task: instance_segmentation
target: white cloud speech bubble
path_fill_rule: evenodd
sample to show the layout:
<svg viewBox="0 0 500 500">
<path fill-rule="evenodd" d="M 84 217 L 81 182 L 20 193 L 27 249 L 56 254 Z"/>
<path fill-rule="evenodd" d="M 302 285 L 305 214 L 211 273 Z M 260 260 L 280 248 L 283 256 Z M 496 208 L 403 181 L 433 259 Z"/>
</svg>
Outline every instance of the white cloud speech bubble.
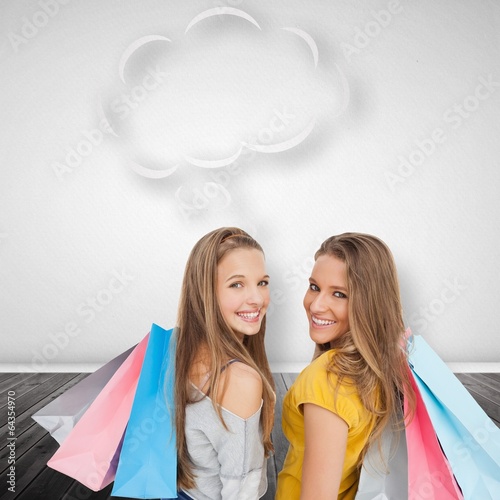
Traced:
<svg viewBox="0 0 500 500">
<path fill-rule="evenodd" d="M 333 62 L 326 61 L 321 65 L 318 46 L 310 33 L 296 27 L 263 30 L 254 18 L 240 9 L 226 7 L 210 9 L 199 14 L 188 23 L 183 37 L 176 41 L 159 34 L 140 37 L 125 48 L 118 65 L 119 81 L 101 102 L 100 112 L 107 121 L 131 160 L 132 169 L 141 176 L 156 179 L 169 176 L 183 164 L 189 164 L 202 168 L 220 168 L 235 162 L 245 148 L 264 154 L 279 153 L 295 147 L 305 141 L 315 128 L 319 117 L 333 118 L 343 113 L 349 102 L 349 85 L 341 69 Z"/>
</svg>

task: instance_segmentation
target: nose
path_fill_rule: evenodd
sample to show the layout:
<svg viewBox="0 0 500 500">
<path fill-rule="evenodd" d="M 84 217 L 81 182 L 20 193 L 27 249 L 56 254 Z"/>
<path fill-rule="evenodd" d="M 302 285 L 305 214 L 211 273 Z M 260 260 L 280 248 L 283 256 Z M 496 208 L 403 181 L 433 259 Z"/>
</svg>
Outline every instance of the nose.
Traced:
<svg viewBox="0 0 500 500">
<path fill-rule="evenodd" d="M 325 304 L 324 296 L 322 293 L 318 293 L 311 302 L 309 306 L 310 311 L 314 314 L 324 312 L 327 308 Z"/>
<path fill-rule="evenodd" d="M 260 307 L 264 304 L 265 300 L 265 292 L 263 288 L 264 287 L 250 287 L 246 290 L 248 290 L 248 294 L 246 300 L 247 303 L 251 305 L 256 305 L 254 306 Z"/>
</svg>

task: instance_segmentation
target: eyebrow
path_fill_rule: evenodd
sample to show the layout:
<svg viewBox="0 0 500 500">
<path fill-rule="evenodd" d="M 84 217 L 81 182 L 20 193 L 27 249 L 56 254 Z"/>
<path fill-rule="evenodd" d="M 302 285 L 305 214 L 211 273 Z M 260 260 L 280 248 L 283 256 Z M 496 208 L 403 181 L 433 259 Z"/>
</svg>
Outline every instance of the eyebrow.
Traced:
<svg viewBox="0 0 500 500">
<path fill-rule="evenodd" d="M 246 276 L 244 275 L 232 275 L 225 281 L 227 282 L 234 279 L 239 279 L 246 278 Z M 270 279 L 270 276 L 266 274 L 262 278 Z"/>
<path fill-rule="evenodd" d="M 342 290 L 347 292 L 347 289 L 345 287 L 334 285 L 332 285 L 328 287 L 329 289 Z M 309 280 L 310 282 L 314 282 L 316 285 L 316 280 L 315 282 L 314 278 L 310 277 Z"/>
</svg>

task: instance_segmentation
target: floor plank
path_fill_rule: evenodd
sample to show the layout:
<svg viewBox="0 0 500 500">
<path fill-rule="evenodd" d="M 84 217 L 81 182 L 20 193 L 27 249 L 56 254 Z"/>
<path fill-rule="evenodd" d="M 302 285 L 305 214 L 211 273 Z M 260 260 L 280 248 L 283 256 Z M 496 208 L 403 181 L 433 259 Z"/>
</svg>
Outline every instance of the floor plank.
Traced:
<svg viewBox="0 0 500 500">
<path fill-rule="evenodd" d="M 30 396 L 31 398 L 34 394 L 39 395 L 40 387 L 44 385 L 46 381 L 56 377 L 57 374 L 51 373 L 43 373 L 39 374 L 31 374 L 34 375 L 10 387 L 8 392 L 15 392 L 16 408 L 18 411 L 23 406 L 19 403 L 30 399 L 30 397 L 26 395 L 35 389 L 38 390 Z M 0 403 L 0 409 L 4 407 L 7 403 L 6 399 Z"/>
<path fill-rule="evenodd" d="M 16 434 L 18 438 L 16 445 L 16 494 L 8 493 L 0 495 L 0 500 L 10 500 L 18 498 L 22 500 L 44 499 L 57 500 L 106 500 L 120 497 L 111 497 L 112 484 L 98 492 L 94 492 L 68 477 L 46 466 L 47 462 L 59 445 L 45 430 L 31 419 L 32 414 L 84 378 L 87 374 L 17 374 L 0 374 L 0 387 L 5 395 L 8 390 L 16 390 Z M 275 455 L 268 460 L 268 491 L 262 500 L 272 500 L 276 489 L 277 473 L 281 470 L 288 446 L 281 428 L 282 406 L 283 398 L 298 374 L 284 373 L 273 374 L 276 386 L 277 402 L 275 414 L 275 425 L 271 436 L 275 447 Z M 455 374 L 473 397 L 496 424 L 500 427 L 500 374 L 482 373 Z M 5 446 L 0 451 L 0 467 L 2 474 L 6 474 L 8 450 Z M 4 424 L 0 429 L 4 433 L 7 427 L 4 419 Z M 5 413 L 5 397 L 1 402 Z"/>
<path fill-rule="evenodd" d="M 488 374 L 475 373 L 471 373 L 467 375 L 469 375 L 475 380 L 479 383 L 479 385 L 483 387 L 493 391 L 491 393 L 492 401 L 496 401 L 500 405 L 500 383 L 493 378 L 489 377 Z"/>
<path fill-rule="evenodd" d="M 16 415 L 18 416 L 29 410 L 40 401 L 47 398 L 50 398 L 54 391 L 78 375 L 77 373 L 67 374 L 60 373 L 56 374 L 42 373 L 44 374 L 37 374 L 19 385 L 20 394 L 18 394 L 16 389 L 15 403 Z M 3 427 L 0 427 L 0 431 L 3 431 Z"/>
<path fill-rule="evenodd" d="M 499 403 L 500 397 L 500 392 L 494 389 L 484 385 L 473 376 L 467 373 L 462 374 L 455 374 L 459 379 L 486 414 L 498 424 L 500 421 L 500 407 Z"/>
<path fill-rule="evenodd" d="M 31 401 L 37 401 L 31 405 L 27 403 L 19 409 L 17 405 L 15 409 L 16 413 L 15 432 L 17 438 L 16 445 L 16 459 L 20 459 L 24 453 L 30 452 L 33 446 L 45 435 L 49 436 L 46 430 L 37 424 L 30 416 L 71 387 L 87 376 L 89 374 L 80 374 L 73 373 L 69 374 L 59 374 L 56 380 L 50 378 L 35 391 L 40 395 L 31 397 Z M 9 452 L 7 448 L 3 447 L 0 451 L 0 470 L 2 474 L 8 469 L 7 456 Z M 3 435 L 6 433 L 7 423 L 0 428 Z M 50 438 L 57 445 L 56 441 L 50 437 Z"/>
<path fill-rule="evenodd" d="M 30 449 L 29 453 L 25 453 L 22 457 L 16 459 L 16 498 L 22 498 L 23 491 L 31 484 L 35 487 L 41 490 L 48 486 L 43 481 L 36 477 L 44 470 L 51 470 L 45 465 L 58 447 L 57 443 L 48 433 Z M 43 496 L 32 495 L 29 499 L 44 498 Z M 53 498 L 60 498 L 61 491 L 57 491 L 57 495 Z M 6 495 L 5 498 L 11 498 Z"/>
<path fill-rule="evenodd" d="M 490 378 L 481 376 L 481 374 L 461 373 L 456 374 L 456 376 L 467 389 L 473 391 L 489 400 L 494 404 L 499 404 L 500 396 L 500 391 L 498 387 L 495 387 L 495 382 Z"/>
<path fill-rule="evenodd" d="M 15 388 L 19 383 L 36 375 L 35 373 L 22 373 L 12 374 L 2 373 L 0 379 L 0 393 L 6 392 L 10 390 L 15 390 Z"/>
<path fill-rule="evenodd" d="M 500 373 L 487 373 L 485 374 L 481 374 L 487 377 L 492 379 L 497 382 L 500 387 Z"/>
</svg>

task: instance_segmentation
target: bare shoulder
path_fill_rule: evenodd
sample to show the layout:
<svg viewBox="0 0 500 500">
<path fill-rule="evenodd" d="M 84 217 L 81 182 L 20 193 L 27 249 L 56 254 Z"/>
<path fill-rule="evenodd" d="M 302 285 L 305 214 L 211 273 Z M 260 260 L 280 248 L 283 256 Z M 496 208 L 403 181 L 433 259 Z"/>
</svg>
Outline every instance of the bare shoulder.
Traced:
<svg viewBox="0 0 500 500">
<path fill-rule="evenodd" d="M 224 408 L 240 417 L 245 419 L 250 417 L 260 409 L 262 400 L 262 380 L 258 372 L 253 368 L 241 362 L 235 362 L 228 366 L 222 375 L 222 381 L 226 383 L 226 388 L 220 402 L 219 402 Z"/>
</svg>

